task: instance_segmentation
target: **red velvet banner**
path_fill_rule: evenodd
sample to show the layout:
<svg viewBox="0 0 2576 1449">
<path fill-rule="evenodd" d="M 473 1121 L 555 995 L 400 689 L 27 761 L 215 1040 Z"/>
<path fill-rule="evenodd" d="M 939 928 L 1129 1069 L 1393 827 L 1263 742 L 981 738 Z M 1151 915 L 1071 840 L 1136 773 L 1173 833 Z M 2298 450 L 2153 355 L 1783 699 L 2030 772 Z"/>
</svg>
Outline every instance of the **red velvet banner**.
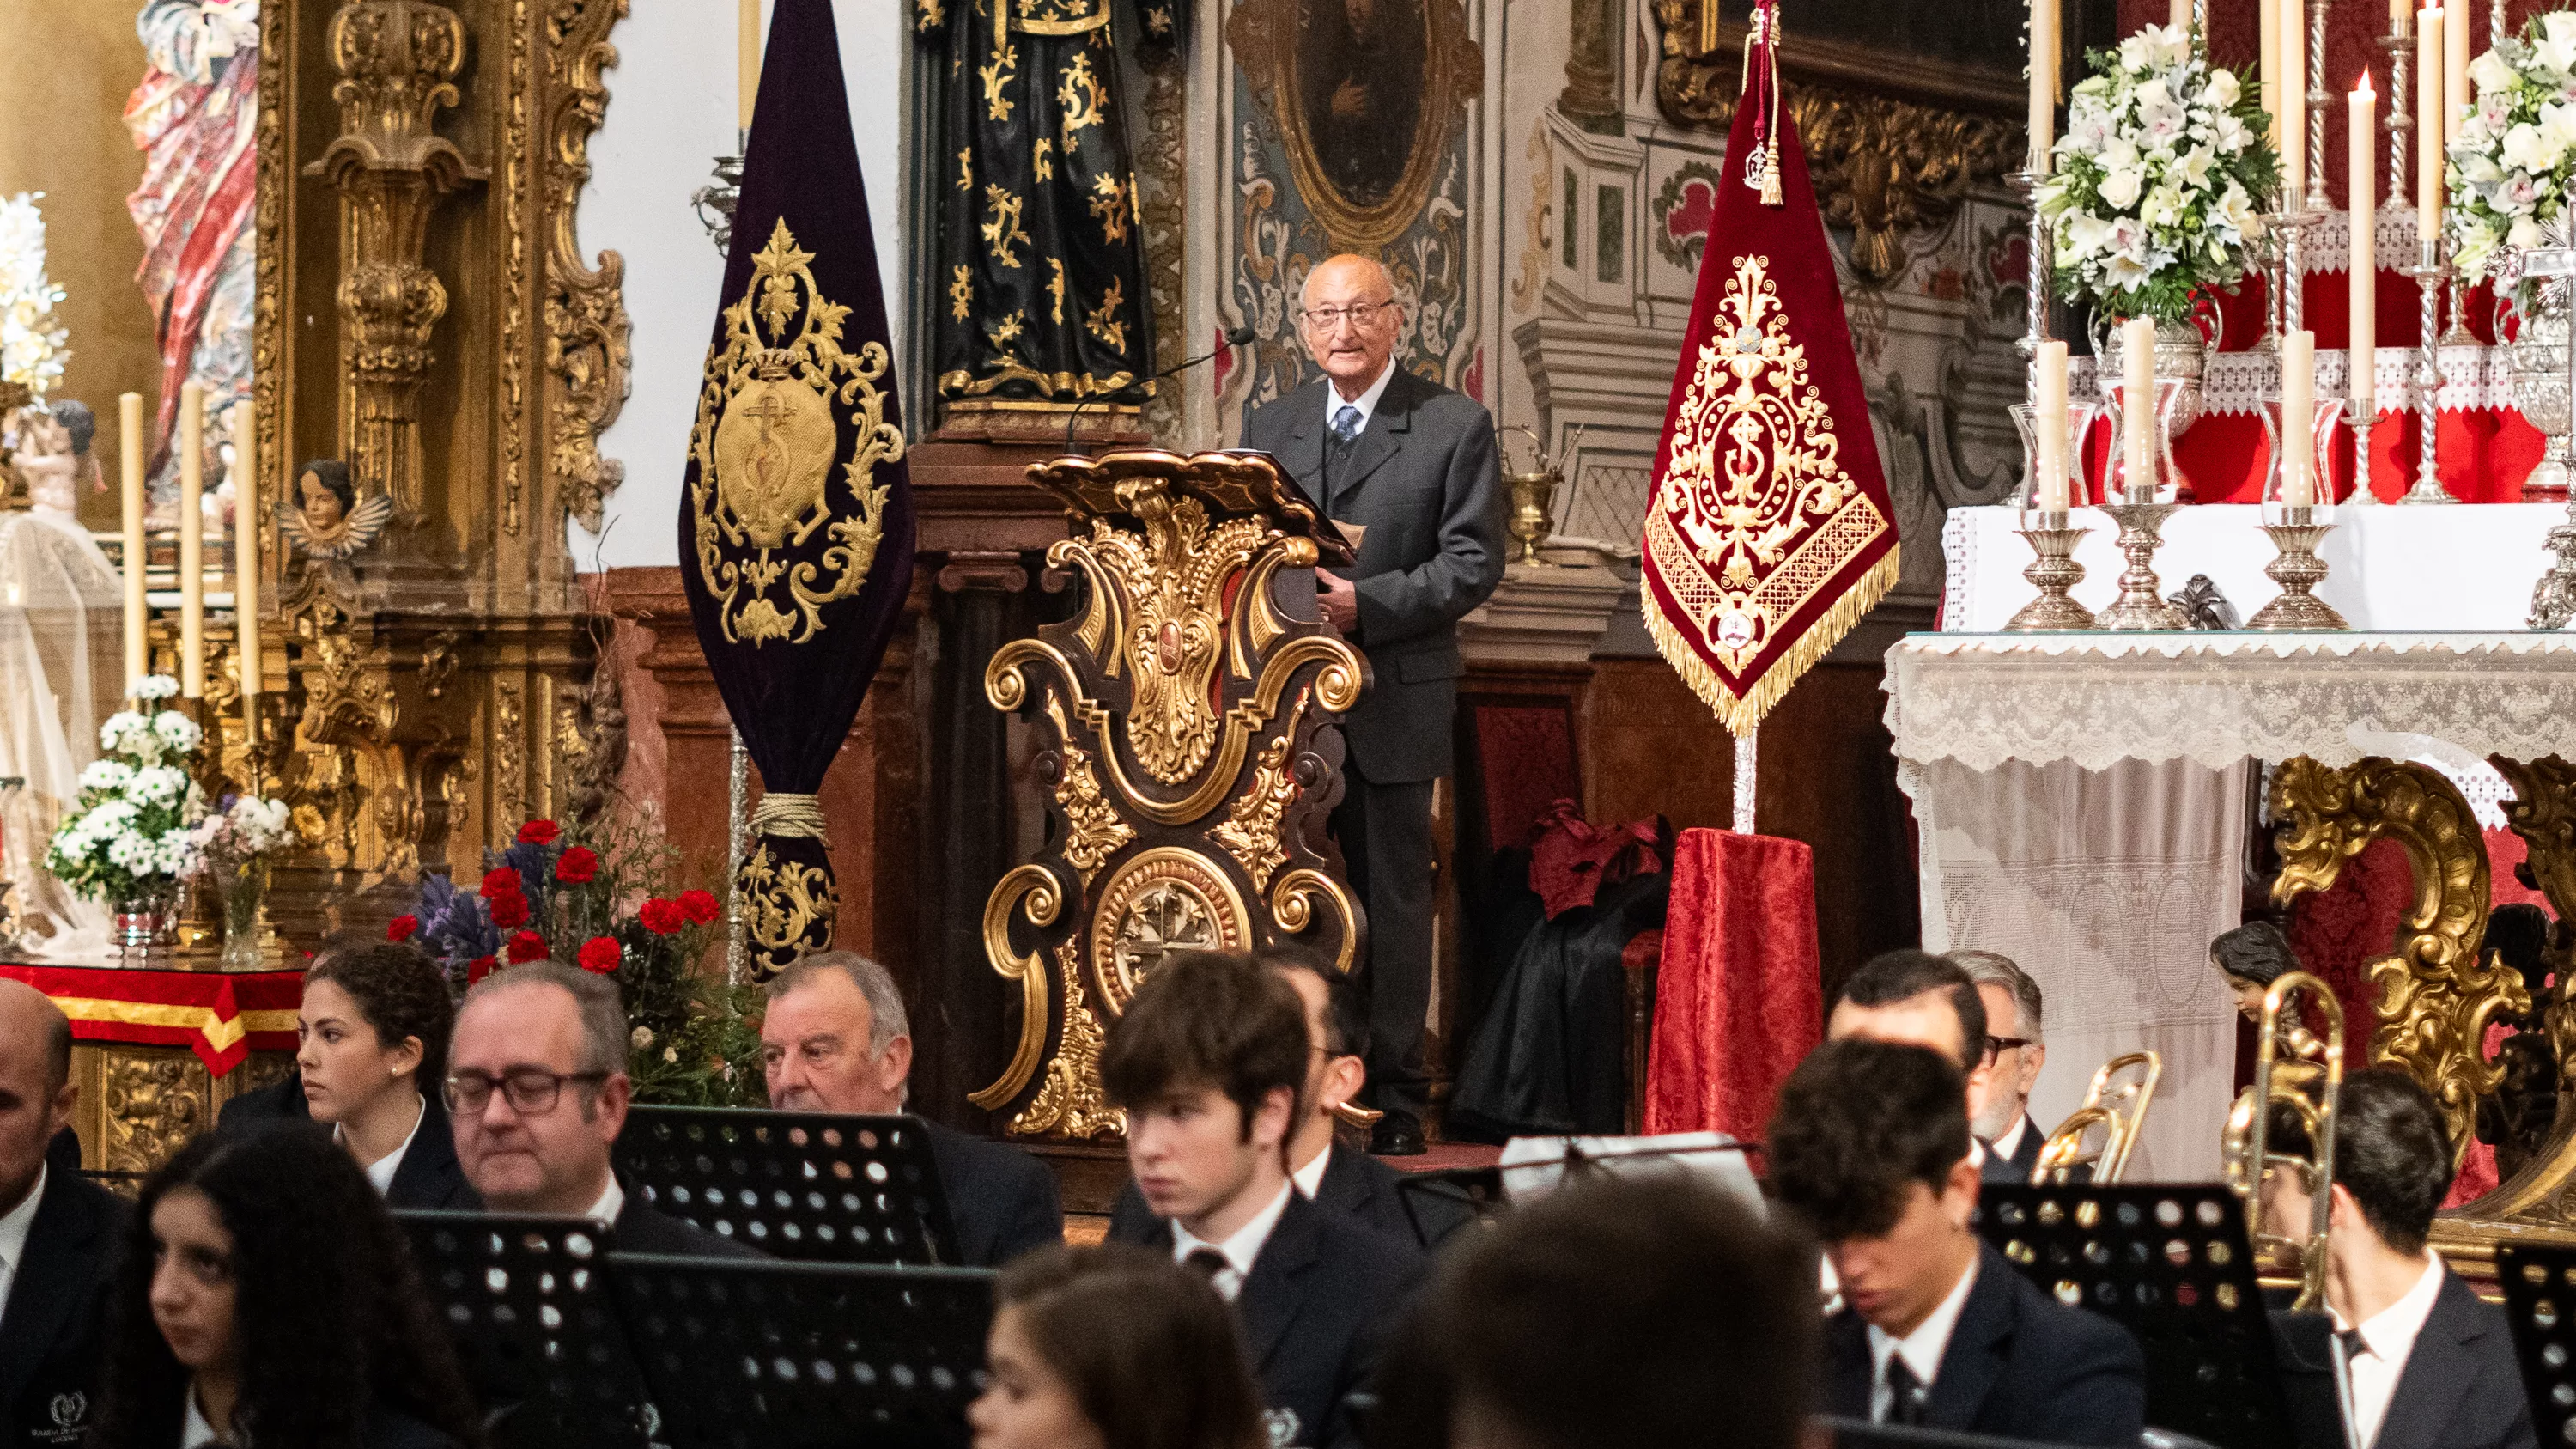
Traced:
<svg viewBox="0 0 2576 1449">
<path fill-rule="evenodd" d="M 189 1047 L 218 1078 L 240 1065 L 252 1051 L 293 1051 L 297 1048 L 296 1015 L 304 983 L 300 971 L 239 974 L 183 971 L 53 967 L 0 963 L 0 977 L 25 981 L 53 1000 L 69 1016 L 76 1040 Z"/>
<path fill-rule="evenodd" d="M 1812 851 L 1801 841 L 1692 828 L 1678 838 L 1657 988 L 1644 1113 L 1647 1134 L 1718 1130 L 1755 1143 L 1762 1139 L 1779 1085 L 1824 1034 Z"/>
</svg>

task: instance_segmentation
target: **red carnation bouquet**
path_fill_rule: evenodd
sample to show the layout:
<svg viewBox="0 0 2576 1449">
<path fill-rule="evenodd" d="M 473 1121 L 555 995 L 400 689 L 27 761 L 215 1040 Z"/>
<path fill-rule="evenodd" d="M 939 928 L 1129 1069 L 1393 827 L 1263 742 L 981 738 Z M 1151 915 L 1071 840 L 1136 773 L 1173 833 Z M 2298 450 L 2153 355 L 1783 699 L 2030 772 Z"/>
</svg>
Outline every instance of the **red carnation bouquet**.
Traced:
<svg viewBox="0 0 2576 1449">
<path fill-rule="evenodd" d="M 616 981 L 631 1025 L 629 1071 L 639 1101 L 699 1105 L 760 1105 L 758 1036 L 747 1018 L 756 1012 L 757 988 L 730 988 L 722 975 L 723 908 L 716 894 L 700 887 L 673 889 L 682 867 L 681 853 L 659 836 L 634 827 L 599 829 L 536 818 L 521 825 L 508 849 L 487 853 L 484 874 L 472 890 L 458 888 L 443 871 L 423 874 L 416 906 L 388 926 L 389 939 L 414 940 L 444 963 L 453 989 L 460 994 L 493 973 L 541 959 L 563 962 Z"/>
</svg>

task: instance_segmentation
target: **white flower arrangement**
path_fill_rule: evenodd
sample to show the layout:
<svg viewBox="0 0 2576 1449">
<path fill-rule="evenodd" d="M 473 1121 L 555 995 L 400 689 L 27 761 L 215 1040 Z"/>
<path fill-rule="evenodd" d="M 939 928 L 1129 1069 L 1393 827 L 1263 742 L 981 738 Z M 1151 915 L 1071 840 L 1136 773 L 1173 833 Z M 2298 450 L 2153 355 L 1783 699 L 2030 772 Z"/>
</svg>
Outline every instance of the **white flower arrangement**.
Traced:
<svg viewBox="0 0 2576 1449">
<path fill-rule="evenodd" d="M 2235 287 L 2246 270 L 2245 247 L 2262 234 L 2258 199 L 2273 188 L 2278 170 L 2260 104 L 2231 71 L 2211 66 L 2180 27 L 2148 26 L 2087 59 L 2094 73 L 2072 89 L 2066 135 L 2053 146 L 2054 173 L 2038 190 L 2037 205 L 2054 224 L 2053 267 L 2059 294 L 2117 317 L 2150 317 L 2170 324 L 2188 321 L 2206 290 Z"/>
<path fill-rule="evenodd" d="M 2576 14 L 2560 11 L 2531 17 L 2519 38 L 2508 38 L 2475 59 L 2468 68 L 2479 99 L 2445 154 L 2446 221 L 2463 277 L 2473 281 L 2493 275 L 2499 250 L 2541 246 L 2544 227 L 2565 215 L 2571 180 L 2576 180 Z"/>
<path fill-rule="evenodd" d="M 100 729 L 104 757 L 83 769 L 76 808 L 55 831 L 46 851 L 45 868 L 80 894 L 112 904 L 146 900 L 200 871 L 205 863 L 204 843 L 197 829 L 207 810 L 188 768 L 198 751 L 202 736 L 196 724 L 172 710 L 148 716 L 130 709 L 111 717 Z M 137 685 L 137 703 L 170 697 L 176 687 L 166 676 L 156 676 Z"/>
<path fill-rule="evenodd" d="M 64 290 L 47 279 L 44 221 L 36 203 L 44 193 L 34 192 L 0 199 L 0 382 L 17 383 L 40 399 L 61 376 L 68 357 L 67 330 L 55 322 L 53 308 L 67 296 Z"/>
<path fill-rule="evenodd" d="M 280 850 L 295 839 L 289 807 L 283 801 L 252 795 L 229 796 L 223 808 L 206 815 L 195 828 L 197 846 L 208 863 L 240 864 L 264 857 Z"/>
</svg>

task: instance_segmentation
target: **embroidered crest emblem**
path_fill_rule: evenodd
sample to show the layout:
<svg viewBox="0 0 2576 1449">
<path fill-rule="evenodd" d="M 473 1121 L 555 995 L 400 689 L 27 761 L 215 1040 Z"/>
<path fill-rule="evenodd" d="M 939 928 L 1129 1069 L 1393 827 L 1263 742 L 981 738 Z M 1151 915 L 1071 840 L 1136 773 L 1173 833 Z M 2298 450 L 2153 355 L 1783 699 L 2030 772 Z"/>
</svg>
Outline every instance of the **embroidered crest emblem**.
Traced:
<svg viewBox="0 0 2576 1449">
<path fill-rule="evenodd" d="M 903 433 L 884 418 L 886 399 L 878 385 L 890 364 L 885 346 L 872 340 L 852 354 L 840 345 L 850 308 L 821 296 L 810 268 L 815 254 L 801 250 L 782 218 L 755 260 L 749 288 L 723 312 L 723 342 L 710 353 L 690 450 L 697 467 L 691 498 L 697 563 L 730 642 L 801 644 L 823 630 L 822 607 L 856 594 L 869 577 L 882 536 L 888 487 L 877 470 L 905 456 Z M 836 480 L 849 491 L 851 510 L 836 513 L 832 495 Z M 843 455 L 839 411 L 847 407 L 854 439 Z"/>
</svg>

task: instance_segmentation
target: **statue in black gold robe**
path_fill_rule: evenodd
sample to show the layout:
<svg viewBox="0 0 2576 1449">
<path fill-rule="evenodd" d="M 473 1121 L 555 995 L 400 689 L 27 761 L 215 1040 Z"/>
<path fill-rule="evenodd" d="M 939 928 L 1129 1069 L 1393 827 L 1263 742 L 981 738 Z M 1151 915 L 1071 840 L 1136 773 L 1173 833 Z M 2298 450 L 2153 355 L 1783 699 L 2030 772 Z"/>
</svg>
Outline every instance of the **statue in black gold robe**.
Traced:
<svg viewBox="0 0 2576 1449">
<path fill-rule="evenodd" d="M 1134 173 L 1119 98 L 1111 0 L 915 0 L 917 33 L 945 41 L 949 84 L 943 140 L 936 349 L 939 393 L 944 401 L 1139 404 L 1151 394 L 1149 320 Z M 1181 43 L 1185 0 L 1141 0 L 1136 12 L 1144 46 L 1175 48 Z"/>
</svg>

